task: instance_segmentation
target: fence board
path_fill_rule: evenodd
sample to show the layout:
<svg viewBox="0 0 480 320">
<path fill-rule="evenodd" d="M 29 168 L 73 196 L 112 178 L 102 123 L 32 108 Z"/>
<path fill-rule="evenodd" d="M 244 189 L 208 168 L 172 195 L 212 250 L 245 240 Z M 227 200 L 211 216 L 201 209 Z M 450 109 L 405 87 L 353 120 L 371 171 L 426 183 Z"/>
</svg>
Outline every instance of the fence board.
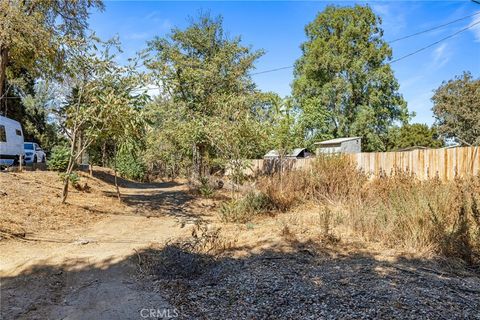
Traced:
<svg viewBox="0 0 480 320">
<path fill-rule="evenodd" d="M 480 151 L 478 146 L 474 147 L 463 147 L 436 149 L 423 149 L 401 152 L 387 152 L 365 153 L 347 154 L 346 156 L 356 163 L 358 168 L 366 173 L 377 177 L 383 174 L 389 175 L 394 174 L 397 170 L 410 172 L 420 179 L 425 179 L 437 177 L 443 180 L 452 180 L 457 176 L 480 175 Z M 265 172 L 264 162 L 261 158 L 256 160 L 251 160 L 251 167 L 245 173 L 250 175 L 254 175 Z M 287 167 L 292 170 L 307 169 L 314 158 L 303 159 L 289 160 L 294 162 Z"/>
</svg>

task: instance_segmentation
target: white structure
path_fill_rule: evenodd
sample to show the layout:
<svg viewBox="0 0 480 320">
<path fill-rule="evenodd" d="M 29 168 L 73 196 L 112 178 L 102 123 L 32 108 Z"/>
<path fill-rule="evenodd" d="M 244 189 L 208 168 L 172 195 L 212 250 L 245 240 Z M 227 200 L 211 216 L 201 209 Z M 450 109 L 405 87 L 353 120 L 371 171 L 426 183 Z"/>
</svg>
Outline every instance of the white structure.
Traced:
<svg viewBox="0 0 480 320">
<path fill-rule="evenodd" d="M 315 143 L 316 149 L 316 155 L 325 154 L 351 153 L 361 153 L 361 137 L 348 137 L 346 138 L 338 138 L 324 141 Z"/>
<path fill-rule="evenodd" d="M 305 148 L 295 148 L 289 153 L 285 155 L 285 158 L 294 159 L 303 158 L 307 158 L 311 156 L 312 154 Z M 279 152 L 276 150 L 270 150 L 264 157 L 264 159 L 275 159 L 280 157 Z"/>
<path fill-rule="evenodd" d="M 20 157 L 24 155 L 24 140 L 22 128 L 19 122 L 12 119 L 6 117 L 0 116 L 0 166 L 8 166 L 14 164 L 18 164 Z"/>
</svg>

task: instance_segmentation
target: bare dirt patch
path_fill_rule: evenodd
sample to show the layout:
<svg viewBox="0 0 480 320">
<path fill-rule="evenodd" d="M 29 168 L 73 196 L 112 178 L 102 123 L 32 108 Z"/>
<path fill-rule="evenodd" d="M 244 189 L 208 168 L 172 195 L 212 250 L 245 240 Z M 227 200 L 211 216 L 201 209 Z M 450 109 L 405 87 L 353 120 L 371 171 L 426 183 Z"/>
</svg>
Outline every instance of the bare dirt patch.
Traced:
<svg viewBox="0 0 480 320">
<path fill-rule="evenodd" d="M 113 187 L 97 179 L 82 173 L 80 183 L 88 191 L 79 191 L 71 188 L 67 204 L 62 205 L 60 200 L 62 189 L 62 182 L 57 172 L 39 171 L 25 171 L 23 172 L 0 172 L 1 208 L 2 213 L 0 217 L 0 230 L 4 236 L 11 234 L 19 236 L 48 231 L 56 231 L 92 223 L 100 220 L 103 216 L 97 213 L 112 214 L 118 212 L 130 212 L 130 208 L 112 198 L 105 195 Z"/>
</svg>

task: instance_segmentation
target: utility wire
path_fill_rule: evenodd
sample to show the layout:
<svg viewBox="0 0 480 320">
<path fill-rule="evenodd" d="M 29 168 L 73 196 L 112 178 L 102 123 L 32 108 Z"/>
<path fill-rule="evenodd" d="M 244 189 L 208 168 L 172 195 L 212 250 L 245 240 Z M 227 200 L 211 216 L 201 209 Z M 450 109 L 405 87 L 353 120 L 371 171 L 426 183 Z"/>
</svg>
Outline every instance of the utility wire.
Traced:
<svg viewBox="0 0 480 320">
<path fill-rule="evenodd" d="M 435 30 L 436 30 L 449 25 L 472 17 L 480 14 L 480 11 L 477 12 L 468 16 L 463 17 L 446 23 L 441 25 L 436 26 L 425 30 L 421 31 L 405 36 L 398 38 L 388 42 L 389 44 L 409 38 L 415 36 L 425 33 Z"/>
<path fill-rule="evenodd" d="M 280 71 L 281 70 L 293 68 L 295 66 L 285 66 L 287 67 L 282 67 L 268 70 L 252 73 L 249 74 L 252 75 L 256 75 L 266 73 L 277 71 Z"/>
<path fill-rule="evenodd" d="M 420 52 L 433 46 L 443 41 L 453 37 L 471 28 L 480 23 L 479 21 L 446 37 L 439 40 L 431 44 L 421 48 L 413 52 L 401 57 L 393 60 L 389 63 L 394 63 L 401 60 Z M 399 38 L 393 40 L 388 42 L 389 44 L 409 38 L 441 28 L 459 21 L 467 19 L 480 14 L 480 11 L 471 15 L 460 18 L 432 28 L 428 29 L 418 32 Z M 252 73 L 249 75 L 255 75 L 268 73 L 286 69 L 294 68 L 293 64 L 292 66 L 288 66 Z"/>
<path fill-rule="evenodd" d="M 393 60 L 389 63 L 394 63 L 399 61 L 416 54 L 429 48 L 436 45 L 441 42 L 451 38 L 475 26 L 480 24 L 480 21 L 479 21 L 475 23 L 454 33 L 435 42 L 428 45 L 408 54 L 396 59 Z"/>
</svg>

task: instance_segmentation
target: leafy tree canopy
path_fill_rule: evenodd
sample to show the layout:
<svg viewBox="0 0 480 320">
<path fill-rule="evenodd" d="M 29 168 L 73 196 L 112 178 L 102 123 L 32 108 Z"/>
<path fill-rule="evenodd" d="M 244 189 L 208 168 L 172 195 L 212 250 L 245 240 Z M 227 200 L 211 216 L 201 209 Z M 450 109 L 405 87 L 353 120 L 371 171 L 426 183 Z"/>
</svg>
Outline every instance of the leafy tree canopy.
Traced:
<svg viewBox="0 0 480 320">
<path fill-rule="evenodd" d="M 406 124 L 401 127 L 394 127 L 389 130 L 387 149 L 392 151 L 402 149 L 413 147 L 417 147 L 438 148 L 443 146 L 444 144 L 443 140 L 439 139 L 437 131 L 435 127 L 430 128 L 428 125 L 416 123 L 414 124 Z"/>
<path fill-rule="evenodd" d="M 464 72 L 462 75 L 443 83 L 435 92 L 432 98 L 434 105 L 433 110 L 438 128 L 439 133 L 444 135 L 449 138 L 457 138 L 460 142 L 475 145 L 480 144 L 480 79 L 476 79 L 468 72 Z"/>
<path fill-rule="evenodd" d="M 405 122 L 409 119 L 406 103 L 398 91 L 399 85 L 388 62 L 392 55 L 391 49 L 382 38 L 381 19 L 374 14 L 370 7 L 357 5 L 353 7 L 343 7 L 329 6 L 314 19 L 305 29 L 307 41 L 302 44 L 302 57 L 296 62 L 293 94 L 303 112 L 305 129 L 310 136 L 336 137 L 363 136 L 363 146 L 366 151 L 384 150 L 388 128 L 397 120 Z"/>
<path fill-rule="evenodd" d="M 177 162 L 184 162 L 186 158 L 192 159 L 196 172 L 200 173 L 205 162 L 218 157 L 229 160 L 233 157 L 251 157 L 258 148 L 258 142 L 263 138 L 258 124 L 268 118 L 268 97 L 257 90 L 248 73 L 254 68 L 254 62 L 264 53 L 243 45 L 239 37 L 229 38 L 224 31 L 221 17 L 212 18 L 208 15 L 200 15 L 200 17 L 192 20 L 186 29 L 174 28 L 167 38 L 157 38 L 149 43 L 150 58 L 146 62 L 154 78 L 162 89 L 162 94 L 154 106 L 150 108 L 155 116 L 156 127 L 162 129 L 157 131 L 157 142 L 160 135 L 162 147 L 171 151 L 170 155 L 181 156 L 183 160 Z"/>
<path fill-rule="evenodd" d="M 15 0 L 1 0 L 0 5 L 0 98 L 5 91 L 6 75 L 11 79 L 22 70 L 27 70 L 29 74 L 35 77 L 40 73 L 45 74 L 52 74 L 59 69 L 66 53 L 65 48 L 64 37 L 82 37 L 86 28 L 90 9 L 95 8 L 103 9 L 103 4 L 101 0 Z"/>
</svg>

